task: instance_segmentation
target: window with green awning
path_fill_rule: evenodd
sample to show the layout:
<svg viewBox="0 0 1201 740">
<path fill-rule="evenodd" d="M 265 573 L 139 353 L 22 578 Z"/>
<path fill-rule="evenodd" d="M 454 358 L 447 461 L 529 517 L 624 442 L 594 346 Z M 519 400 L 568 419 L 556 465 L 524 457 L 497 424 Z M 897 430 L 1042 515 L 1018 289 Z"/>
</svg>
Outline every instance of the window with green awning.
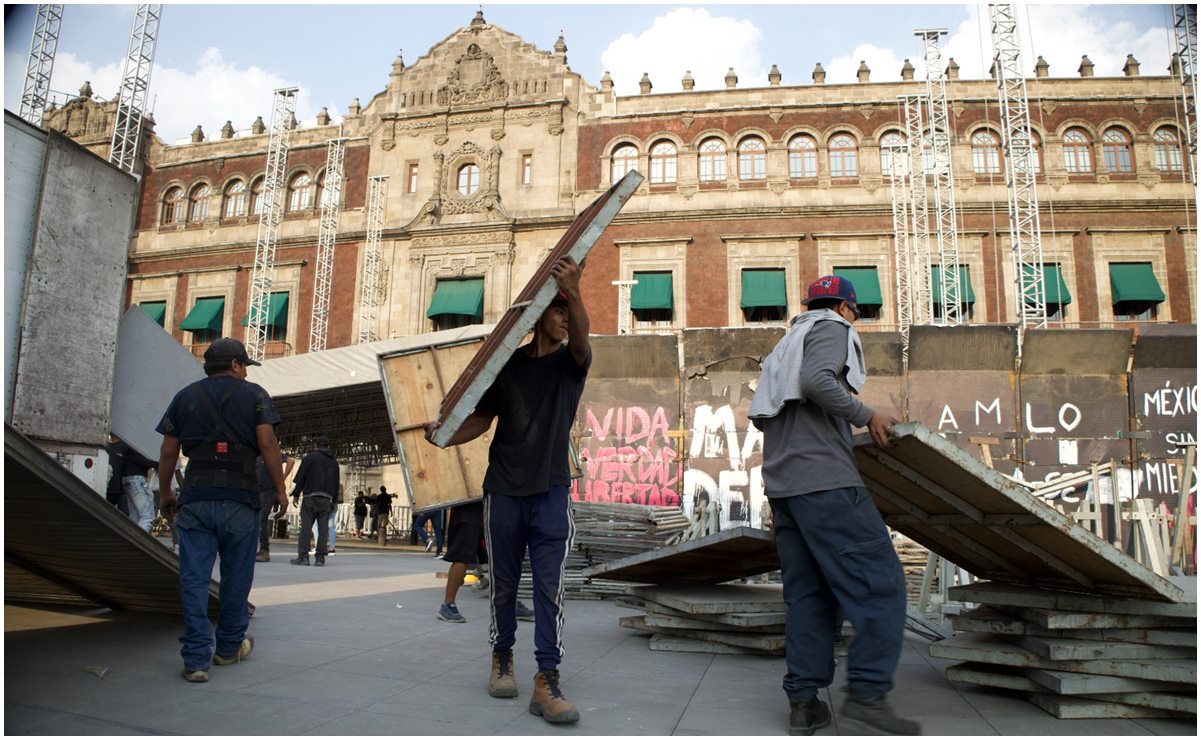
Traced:
<svg viewBox="0 0 1201 740">
<path fill-rule="evenodd" d="M 222 329 L 224 314 L 224 297 L 203 297 L 198 299 L 187 315 L 179 325 L 181 329 L 194 332 L 204 332 L 220 334 Z"/>
<path fill-rule="evenodd" d="M 974 304 L 975 298 L 973 287 L 970 278 L 969 268 L 966 264 L 959 266 L 961 304 Z M 931 267 L 931 282 L 934 304 L 941 304 L 942 300 L 941 290 L 937 287 L 941 284 L 941 266 L 936 265 Z"/>
<path fill-rule="evenodd" d="M 426 314 L 431 319 L 444 315 L 453 315 L 468 316 L 482 321 L 483 313 L 484 279 L 479 278 L 437 280 L 435 290 Z"/>
<path fill-rule="evenodd" d="M 849 280 L 855 289 L 858 305 L 883 305 L 883 299 L 876 267 L 836 267 L 832 270 L 834 275 Z"/>
<path fill-rule="evenodd" d="M 138 305 L 144 313 L 161 326 L 165 326 L 166 301 L 155 301 L 153 302 L 142 302 Z"/>
<path fill-rule="evenodd" d="M 742 280 L 740 306 L 745 309 L 761 307 L 787 307 L 787 296 L 785 274 L 784 269 L 744 269 L 741 276 Z"/>
<path fill-rule="evenodd" d="M 1151 263 L 1110 263 L 1109 270 L 1112 293 L 1112 302 L 1116 304 L 1131 301 L 1161 303 L 1167 298 L 1154 274 Z"/>
<path fill-rule="evenodd" d="M 275 328 L 284 328 L 287 324 L 289 292 L 272 292 L 269 297 L 267 316 L 267 326 Z M 249 326 L 249 312 L 243 318 L 241 322 L 243 326 Z"/>
<path fill-rule="evenodd" d="M 631 287 L 630 300 L 631 309 L 637 311 L 663 310 L 670 311 L 674 309 L 673 292 L 673 277 L 671 272 L 634 272 L 633 279 L 638 282 Z"/>
<path fill-rule="evenodd" d="M 1060 264 L 1043 264 L 1043 271 L 1047 305 L 1069 305 L 1072 301 L 1072 297 L 1063 278 Z M 1022 264 L 1023 273 L 1028 277 L 1034 274 L 1034 266 L 1030 264 Z"/>
</svg>

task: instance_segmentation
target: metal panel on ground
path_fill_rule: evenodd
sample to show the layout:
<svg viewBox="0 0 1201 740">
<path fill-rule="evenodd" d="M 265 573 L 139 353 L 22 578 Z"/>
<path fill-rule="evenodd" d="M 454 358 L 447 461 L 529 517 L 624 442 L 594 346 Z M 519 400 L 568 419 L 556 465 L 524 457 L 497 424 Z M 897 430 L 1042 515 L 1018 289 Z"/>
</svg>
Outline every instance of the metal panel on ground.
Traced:
<svg viewBox="0 0 1201 740">
<path fill-rule="evenodd" d="M 576 418 L 582 477 L 573 481 L 573 499 L 579 501 L 664 506 L 680 506 L 683 456 L 680 445 L 680 386 L 676 335 L 645 336 L 607 336 L 590 338 L 594 358 Z"/>
<path fill-rule="evenodd" d="M 1184 459 L 1187 444 L 1195 442 L 1199 407 L 1196 358 L 1197 344 L 1197 328 L 1195 324 L 1183 325 L 1140 325 L 1129 382 L 1134 428 L 1141 433 L 1136 439 L 1136 480 L 1138 496 L 1164 502 L 1172 512 L 1176 510 L 1182 485 L 1180 478 L 1181 471 L 1173 461 Z"/>
<path fill-rule="evenodd" d="M 775 545 L 769 532 L 748 527 L 738 527 L 707 537 L 642 553 L 584 569 L 584 577 L 602 577 L 606 579 L 661 584 L 715 584 L 776 570 L 780 567 Z"/>
<path fill-rule="evenodd" d="M 921 424 L 909 423 L 895 427 L 896 438 L 888 449 L 877 447 L 866 433 L 855 437 L 855 451 L 859 470 L 889 526 L 980 577 L 998 581 L 1179 602 L 1182 590 L 1094 535 L 1058 511 L 1031 496 L 1027 490 L 986 466 Z"/>
<path fill-rule="evenodd" d="M 17 431 L 5 425 L 5 527 L 4 544 L 6 571 L 13 567 L 28 574 L 28 578 L 5 578 L 5 601 L 66 604 L 68 592 L 88 602 L 131 611 L 181 613 L 177 556 L 141 529 Z M 218 605 L 217 583 L 209 583 L 209 610 L 214 613 Z M 47 522 L 47 516 L 53 521 L 54 535 L 48 535 L 44 526 L 31 524 Z"/>
<path fill-rule="evenodd" d="M 432 436 L 434 443 L 443 448 L 474 409 L 477 403 L 524 337 L 532 328 L 558 291 L 557 282 L 551 274 L 551 267 L 560 258 L 570 256 L 578 263 L 582 261 L 608 225 L 643 181 L 643 177 L 636 170 L 632 170 L 579 214 L 497 324 L 496 329 L 483 344 L 475 357 L 447 394 L 438 419 L 440 426 Z"/>
</svg>

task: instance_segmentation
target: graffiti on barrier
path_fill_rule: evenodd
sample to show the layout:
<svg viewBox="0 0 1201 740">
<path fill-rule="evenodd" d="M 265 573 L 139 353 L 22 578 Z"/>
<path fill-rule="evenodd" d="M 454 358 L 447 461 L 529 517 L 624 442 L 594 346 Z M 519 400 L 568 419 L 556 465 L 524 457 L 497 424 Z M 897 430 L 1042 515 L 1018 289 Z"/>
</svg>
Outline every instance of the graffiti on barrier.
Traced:
<svg viewBox="0 0 1201 740">
<path fill-rule="evenodd" d="M 746 408 L 735 409 L 729 404 L 715 408 L 709 404 L 699 404 L 693 412 L 690 426 L 689 465 L 684 474 L 683 499 L 685 512 L 691 516 L 695 506 L 716 500 L 719 505 L 722 528 L 747 525 L 759 527 L 766 502 L 762 477 L 762 433 L 747 421 Z"/>
<path fill-rule="evenodd" d="M 584 436 L 586 443 L 581 451 L 582 479 L 577 480 L 573 488 L 573 498 L 580 501 L 665 506 L 680 506 L 679 485 L 681 474 L 681 464 L 669 433 L 670 427 L 666 410 L 660 406 L 649 410 L 639 405 L 606 407 L 591 406 L 585 409 Z"/>
</svg>

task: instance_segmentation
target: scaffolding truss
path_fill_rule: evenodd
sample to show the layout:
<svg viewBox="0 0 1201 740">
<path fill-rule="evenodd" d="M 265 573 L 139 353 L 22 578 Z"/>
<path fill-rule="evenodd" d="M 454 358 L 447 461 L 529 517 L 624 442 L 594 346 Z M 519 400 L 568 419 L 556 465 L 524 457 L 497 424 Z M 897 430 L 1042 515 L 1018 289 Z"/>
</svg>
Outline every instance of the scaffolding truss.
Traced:
<svg viewBox="0 0 1201 740">
<path fill-rule="evenodd" d="M 269 305 L 279 228 L 284 213 L 285 186 L 284 179 L 290 146 L 291 122 L 295 106 L 295 97 L 298 87 L 275 89 L 265 172 L 260 200 L 262 204 L 257 232 L 255 261 L 251 277 L 247 339 L 247 351 L 251 359 L 264 360 L 269 331 Z"/>
<path fill-rule="evenodd" d="M 136 165 L 159 27 L 163 8 L 161 4 L 140 4 L 135 7 L 133 23 L 116 110 L 116 118 L 110 148 L 109 161 L 124 171 L 132 174 Z"/>
<path fill-rule="evenodd" d="M 932 261 L 930 237 L 928 194 L 929 145 L 925 135 L 924 116 L 926 108 L 926 99 L 924 95 L 902 95 L 901 99 L 904 110 L 908 156 L 908 197 L 911 234 L 909 238 L 910 268 L 907 301 L 910 307 L 912 324 L 924 325 L 933 324 L 933 292 L 931 282 L 931 269 Z"/>
<path fill-rule="evenodd" d="M 1180 62 L 1179 67 L 1183 115 L 1187 146 L 1191 181 L 1196 184 L 1197 137 L 1196 98 L 1195 76 L 1197 65 L 1197 39 L 1196 6 L 1192 4 L 1177 4 L 1173 6 L 1176 44 Z"/>
<path fill-rule="evenodd" d="M 385 210 L 385 200 L 388 176 L 370 176 L 368 182 L 367 230 L 360 300 L 360 320 L 359 343 L 376 341 L 379 339 L 376 326 L 376 313 L 380 298 L 381 239 Z"/>
<path fill-rule="evenodd" d="M 346 139 L 340 136 L 327 142 L 327 160 L 321 200 L 321 215 L 310 334 L 309 351 L 321 351 L 326 348 L 333 269 L 333 259 L 341 207 Z"/>
<path fill-rule="evenodd" d="M 909 148 L 905 146 L 891 146 L 887 148 L 889 166 L 887 174 L 889 176 L 893 222 L 897 319 L 902 341 L 902 362 L 908 363 L 909 329 L 913 321 L 912 275 L 910 235 L 910 213 L 908 200 Z"/>
<path fill-rule="evenodd" d="M 27 68 L 20 108 L 20 117 L 28 122 L 41 127 L 49 92 L 49 88 L 64 8 L 63 4 L 39 4 L 37 10 L 27 64 Z"/>
<path fill-rule="evenodd" d="M 1020 53 L 1015 6 L 1008 4 L 992 4 L 990 8 L 995 73 L 999 96 L 1003 153 L 1008 200 L 1009 228 L 1015 287 L 1015 302 L 1021 328 L 1045 328 L 1047 324 L 1046 290 L 1041 243 L 1041 234 L 1035 175 L 1037 161 L 1031 134 L 1026 86 L 1020 63 Z M 1019 331 L 1019 352 L 1023 333 Z"/>
<path fill-rule="evenodd" d="M 955 201 L 945 74 L 941 55 L 940 38 L 947 33 L 946 29 L 920 29 L 913 32 L 921 39 L 926 67 L 926 103 L 928 116 L 927 127 L 931 153 L 930 172 L 933 182 L 935 221 L 940 281 L 934 289 L 942 310 L 939 323 L 952 326 L 961 323 L 962 298 L 958 246 L 957 211 Z"/>
</svg>

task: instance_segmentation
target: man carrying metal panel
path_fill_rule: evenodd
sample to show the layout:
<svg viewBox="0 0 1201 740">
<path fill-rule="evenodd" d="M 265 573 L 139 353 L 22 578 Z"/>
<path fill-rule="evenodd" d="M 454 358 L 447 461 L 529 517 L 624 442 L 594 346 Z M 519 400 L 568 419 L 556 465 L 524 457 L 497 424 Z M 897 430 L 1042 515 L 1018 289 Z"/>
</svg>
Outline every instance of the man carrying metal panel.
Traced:
<svg viewBox="0 0 1201 740">
<path fill-rule="evenodd" d="M 241 341 L 222 337 L 211 344 L 204 354 L 206 378 L 179 390 L 168 407 L 156 431 L 164 435 L 158 466 L 160 480 L 159 507 L 166 517 L 175 512 L 175 526 L 180 537 L 179 562 L 181 601 L 185 627 L 180 639 L 184 664 L 182 675 L 188 682 L 207 682 L 210 664 L 229 665 L 250 656 L 254 638 L 246 632 L 249 621 L 248 597 L 253 580 L 259 521 L 255 463 L 260 454 L 276 487 L 275 505 L 283 511 L 287 505 L 279 445 L 274 429 L 280 418 L 270 397 L 263 388 L 246 380 L 248 366 L 261 364 L 249 358 Z M 208 591 L 214 563 L 221 556 L 220 610 L 216 626 L 215 652 L 213 627 L 208 618 Z M 172 494 L 172 475 L 181 449 L 189 460 L 178 502 Z"/>
<path fill-rule="evenodd" d="M 816 695 L 833 681 L 839 607 L 851 619 L 856 635 L 848 655 L 849 696 L 842 709 L 842 718 L 870 733 L 915 735 L 921 730 L 917 722 L 898 717 L 885 700 L 902 650 L 906 608 L 906 590 L 903 572 L 886 527 L 859 474 L 852 450 L 852 426 L 866 426 L 877 445 L 887 447 L 889 428 L 898 421 L 863 404 L 854 395 L 867 379 L 862 347 L 853 325 L 859 316 L 853 284 L 844 278 L 826 275 L 808 286 L 807 312 L 793 319 L 790 330 L 766 359 L 748 416 L 764 435 L 763 479 L 771 508 L 786 605 L 786 673 L 783 686 L 790 703 L 790 734 L 810 735 L 831 722 L 830 707 Z"/>
<path fill-rule="evenodd" d="M 534 326 L 533 340 L 513 353 L 470 415 L 450 439 L 449 444 L 462 444 L 482 435 L 498 419 L 484 482 L 484 528 L 491 571 L 492 642 L 493 658 L 488 690 L 493 697 L 517 697 L 512 648 L 515 642 L 517 589 L 527 546 L 533 575 L 537 670 L 529 711 L 552 723 L 578 722 L 580 712 L 563 697 L 557 668 L 563 656 L 563 568 L 575 533 L 570 508 L 570 475 L 568 459 L 571 428 L 592 359 L 588 317 L 578 285 L 582 267 L 570 257 L 562 257 L 550 268 L 560 290 Z M 436 421 L 426 424 L 426 438 L 430 440 L 439 426 Z"/>
</svg>

